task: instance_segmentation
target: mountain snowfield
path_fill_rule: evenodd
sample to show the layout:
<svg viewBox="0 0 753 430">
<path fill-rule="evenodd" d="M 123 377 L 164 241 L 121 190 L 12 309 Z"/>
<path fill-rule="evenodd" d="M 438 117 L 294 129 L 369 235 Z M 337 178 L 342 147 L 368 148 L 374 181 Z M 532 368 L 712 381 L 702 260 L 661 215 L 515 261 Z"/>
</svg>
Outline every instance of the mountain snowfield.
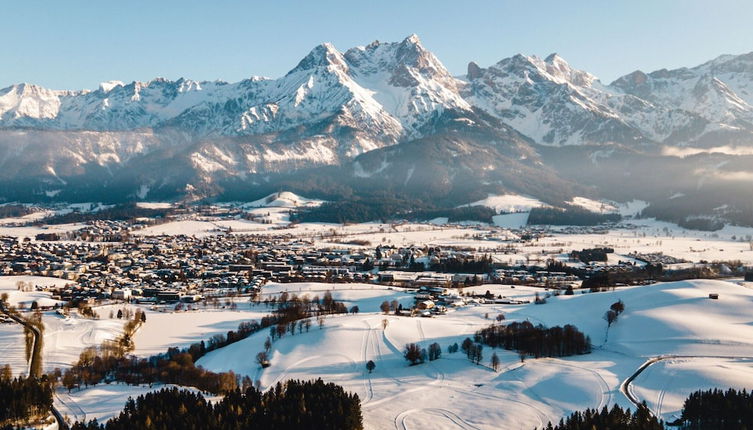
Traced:
<svg viewBox="0 0 753 430">
<path fill-rule="evenodd" d="M 0 90 L 0 177 L 7 199 L 78 199 L 115 195 L 134 200 L 218 195 L 228 188 L 268 184 L 277 179 L 269 174 L 288 173 L 319 166 L 345 166 L 360 155 L 407 142 L 431 142 L 450 133 L 473 141 L 482 129 L 515 130 L 480 142 L 485 148 L 504 143 L 518 148 L 508 155 L 535 164 L 538 147 L 609 145 L 636 151 L 659 152 L 661 147 L 747 147 L 753 135 L 753 54 L 726 55 L 696 67 L 647 73 L 636 71 L 606 86 L 590 73 L 574 68 L 556 53 L 544 58 L 516 55 L 485 68 L 470 62 L 465 76 L 452 76 L 438 58 L 425 48 L 415 34 L 399 42 L 377 42 L 341 52 L 328 42 L 317 46 L 282 78 L 253 77 L 237 82 L 153 79 L 147 82 L 104 82 L 95 90 L 52 90 L 23 82 Z M 350 179 L 369 179 L 373 173 L 357 161 L 345 170 Z M 506 161 L 492 160 L 485 170 L 517 169 Z M 509 180 L 484 180 L 523 194 L 528 190 L 513 189 Z M 593 155 L 613 152 L 593 150 Z"/>
</svg>

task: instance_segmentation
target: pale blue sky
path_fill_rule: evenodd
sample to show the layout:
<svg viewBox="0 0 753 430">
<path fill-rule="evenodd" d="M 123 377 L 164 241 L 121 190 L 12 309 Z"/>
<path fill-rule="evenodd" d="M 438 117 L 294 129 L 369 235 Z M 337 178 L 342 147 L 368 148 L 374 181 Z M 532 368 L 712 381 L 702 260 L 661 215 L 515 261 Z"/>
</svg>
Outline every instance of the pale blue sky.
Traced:
<svg viewBox="0 0 753 430">
<path fill-rule="evenodd" d="M 82 0 L 0 0 L 0 88 L 18 82 L 30 82 L 57 89 L 96 88 L 99 82 L 109 80 L 148 80 L 156 77 L 235 81 L 254 75 L 277 77 L 291 69 L 311 48 L 322 42 L 332 42 L 340 50 L 374 41 L 398 41 L 412 33 L 418 34 L 426 47 L 434 52 L 453 74 L 463 74 L 471 59 L 484 67 L 517 53 L 545 56 L 555 51 L 576 67 L 588 70 L 607 82 L 636 69 L 650 71 L 665 67 L 693 66 L 724 53 L 753 52 L 753 2 L 746 0 L 517 1 L 421 0 L 342 1 L 338 0 L 262 1 Z"/>
</svg>

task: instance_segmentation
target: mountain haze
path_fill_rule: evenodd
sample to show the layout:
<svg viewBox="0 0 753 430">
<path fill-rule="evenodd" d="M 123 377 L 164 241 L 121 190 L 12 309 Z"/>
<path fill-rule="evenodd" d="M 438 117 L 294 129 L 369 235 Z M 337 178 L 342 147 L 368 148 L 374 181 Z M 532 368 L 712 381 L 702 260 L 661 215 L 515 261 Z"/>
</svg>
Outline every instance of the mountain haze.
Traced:
<svg viewBox="0 0 753 430">
<path fill-rule="evenodd" d="M 338 199 L 369 192 L 403 193 L 453 204 L 467 203 L 470 195 L 506 192 L 528 194 L 557 205 L 579 194 L 617 199 L 639 198 L 659 202 L 676 195 L 724 191 L 725 204 L 744 201 L 752 172 L 738 159 L 753 153 L 753 54 L 724 55 L 696 67 L 650 72 L 635 71 L 607 85 L 590 73 L 576 69 L 555 53 L 545 58 L 516 55 L 484 68 L 471 61 L 465 76 L 452 76 L 435 55 L 425 49 L 416 35 L 395 43 L 376 42 L 342 52 L 327 43 L 317 46 L 285 75 L 275 79 L 252 77 L 236 83 L 156 79 L 146 82 L 105 82 L 97 90 L 59 91 L 24 83 L 0 89 L 0 197 L 11 201 L 241 198 L 250 199 L 283 187 L 302 189 L 317 196 Z M 654 181 L 645 183 L 646 169 L 652 169 Z"/>
</svg>

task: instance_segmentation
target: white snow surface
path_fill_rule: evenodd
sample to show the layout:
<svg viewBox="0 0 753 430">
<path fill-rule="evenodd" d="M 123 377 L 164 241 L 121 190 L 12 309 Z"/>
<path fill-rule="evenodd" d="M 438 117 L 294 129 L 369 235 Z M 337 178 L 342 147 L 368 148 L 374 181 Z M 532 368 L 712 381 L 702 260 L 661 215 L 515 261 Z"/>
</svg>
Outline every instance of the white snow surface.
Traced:
<svg viewBox="0 0 753 430">
<path fill-rule="evenodd" d="M 618 211 L 618 209 L 613 202 L 599 201 L 583 197 L 575 197 L 570 201 L 566 203 L 571 205 L 578 206 L 589 211 L 599 213 L 614 213 Z"/>
<path fill-rule="evenodd" d="M 10 365 L 14 375 L 27 375 L 29 364 L 26 359 L 25 350 L 25 339 L 23 326 L 14 322 L 15 323 L 4 323 L 0 324 L 0 350 L 2 353 L 0 356 L 0 367 L 6 364 Z"/>
<path fill-rule="evenodd" d="M 247 208 L 260 207 L 283 207 L 288 208 L 311 207 L 320 206 L 323 202 L 322 200 L 310 199 L 303 197 L 291 192 L 285 191 L 282 192 L 274 193 L 252 202 L 244 204 L 240 206 Z"/>
<path fill-rule="evenodd" d="M 660 355 L 679 355 L 652 365 L 633 382 L 632 391 L 656 413 L 669 420 L 678 413 L 683 399 L 692 391 L 713 387 L 750 387 L 753 382 L 753 327 L 749 323 L 749 305 L 753 299 L 753 289 L 728 281 L 696 280 L 623 288 L 611 292 L 549 297 L 545 305 L 470 304 L 431 318 L 387 316 L 378 312 L 381 301 L 397 300 L 405 306 L 412 302 L 413 294 L 405 290 L 368 284 L 275 283 L 264 286 L 263 297 L 277 296 L 283 292 L 312 297 L 330 291 L 335 299 L 360 308 L 360 314 L 328 316 L 321 330 L 315 321 L 310 330 L 283 337 L 272 344 L 271 367 L 262 371 L 253 359 L 269 333 L 265 331 L 205 355 L 197 364 L 214 371 L 233 371 L 260 381 L 263 389 L 289 378 L 309 379 L 318 377 L 340 384 L 361 398 L 366 429 L 397 428 L 439 428 L 517 429 L 539 427 L 577 410 L 613 404 L 631 406 L 619 389 L 622 382 L 647 360 Z M 592 354 L 558 359 L 528 359 L 522 364 L 514 352 L 495 350 L 502 362 L 500 373 L 486 367 L 493 350 L 485 346 L 483 366 L 472 365 L 461 353 L 449 354 L 446 348 L 490 324 L 502 312 L 508 322 L 527 320 L 549 326 L 573 324 L 591 337 L 594 347 Z M 239 322 L 259 319 L 271 309 L 238 300 L 238 310 L 202 308 L 184 313 L 147 309 L 147 321 L 135 335 L 137 356 L 162 352 L 171 346 L 181 347 L 236 328 Z M 68 318 L 45 312 L 45 370 L 70 365 L 85 346 L 96 345 L 119 334 L 125 321 L 107 318 L 118 306 L 95 307 L 102 319 L 89 321 L 72 312 Z M 158 389 L 111 384 L 67 393 L 59 389 L 55 403 L 71 417 L 106 420 L 120 412 L 127 397 Z M 540 288 L 500 285 L 483 285 L 463 290 L 526 301 L 548 292 Z M 24 371 L 23 347 L 17 348 L 22 335 L 10 325 L 0 325 L 0 346 L 8 344 L 3 362 L 13 363 L 16 374 Z M 435 341 L 443 348 L 442 359 L 410 367 L 401 356 L 405 343 L 416 342 L 425 348 Z M 602 314 L 617 300 L 625 302 L 625 311 L 608 331 Z M 371 375 L 364 366 L 369 359 L 377 364 Z M 708 299 L 710 292 L 719 294 L 719 300 Z"/>
<path fill-rule="evenodd" d="M 183 348 L 201 340 L 206 340 L 217 334 L 225 334 L 231 330 L 236 330 L 241 322 L 255 320 L 259 321 L 263 317 L 268 315 L 270 310 L 263 307 L 250 307 L 247 301 L 243 302 L 237 301 L 238 310 L 203 308 L 197 306 L 196 310 L 176 312 L 165 308 L 160 311 L 142 308 L 146 313 L 146 322 L 139 329 L 134 337 L 135 346 L 134 355 L 147 357 L 153 355 L 163 353 L 170 347 L 176 347 Z M 171 328 L 166 330 L 166 326 Z"/>
<path fill-rule="evenodd" d="M 286 336 L 272 344 L 272 366 L 262 371 L 249 357 L 262 350 L 266 332 L 207 354 L 198 363 L 213 371 L 231 370 L 260 380 L 264 389 L 284 379 L 320 377 L 337 383 L 358 394 L 363 403 L 365 426 L 369 429 L 404 427 L 511 429 L 539 427 L 575 410 L 598 407 L 613 403 L 630 406 L 619 390 L 620 384 L 648 358 L 661 354 L 753 356 L 753 328 L 749 324 L 748 309 L 753 291 L 733 283 L 718 281 L 687 281 L 621 289 L 613 292 L 550 297 L 547 304 L 467 306 L 435 318 L 388 317 L 372 311 L 354 315 L 328 317 L 322 330 L 315 323 L 309 332 Z M 446 347 L 471 335 L 476 330 L 491 323 L 484 315 L 496 316 L 501 311 L 509 320 L 527 320 L 548 325 L 574 324 L 592 338 L 595 348 L 592 354 L 562 359 L 530 359 L 521 364 L 513 352 L 496 350 L 502 361 L 502 372 L 496 373 L 486 367 L 472 365 L 460 354 L 447 354 Z M 683 370 L 690 376 L 675 384 L 665 384 L 666 412 L 676 411 L 676 400 L 701 387 L 737 380 L 737 387 L 753 384 L 753 370 L 743 364 L 733 367 L 718 364 L 709 371 L 690 366 Z M 444 351 L 441 359 L 414 367 L 408 366 L 402 356 L 402 348 L 408 342 L 418 342 L 424 347 L 437 341 Z M 493 285 L 474 287 L 478 291 L 491 290 L 493 294 L 530 300 L 539 289 Z M 608 332 L 602 313 L 619 298 L 625 302 L 626 310 Z M 348 295 L 352 304 L 360 290 L 364 300 L 371 300 L 371 289 L 348 289 L 348 285 L 331 285 L 335 293 Z M 369 375 L 364 366 L 367 360 L 375 360 L 376 370 Z M 636 383 L 636 393 L 656 396 L 642 387 L 640 378 Z M 301 284 L 299 290 L 313 292 L 311 284 Z M 710 292 L 721 294 L 718 301 L 707 299 Z M 483 350 L 486 363 L 492 351 L 487 347 Z M 382 321 L 386 317 L 389 326 L 382 330 Z M 272 286 L 272 292 L 279 291 L 283 286 Z M 296 291 L 295 285 L 287 285 L 287 290 Z"/>
<path fill-rule="evenodd" d="M 151 392 L 175 387 L 199 393 L 195 388 L 178 386 L 170 384 L 130 385 L 119 383 L 103 384 L 81 389 L 75 389 L 69 393 L 63 388 L 58 389 L 54 397 L 54 403 L 56 407 L 63 415 L 67 415 L 70 419 L 78 421 L 89 421 L 95 419 L 102 424 L 119 415 L 129 398 L 135 399 L 139 396 Z"/>
<path fill-rule="evenodd" d="M 497 213 L 504 212 L 510 213 L 513 212 L 523 212 L 530 211 L 531 208 L 546 206 L 546 204 L 532 197 L 525 196 L 514 194 L 506 194 L 502 195 L 490 195 L 485 199 L 473 202 L 468 204 L 470 206 L 485 206 L 495 210 Z"/>
<path fill-rule="evenodd" d="M 35 301 L 41 306 L 51 306 L 61 302 L 51 299 L 51 293 L 44 291 L 37 291 L 36 287 L 44 288 L 47 287 L 61 287 L 72 282 L 70 281 L 58 278 L 35 276 L 0 276 L 0 293 L 8 293 L 8 301 L 11 306 L 15 306 L 19 308 L 27 308 Z M 18 282 L 32 285 L 31 291 L 18 291 Z"/>
</svg>

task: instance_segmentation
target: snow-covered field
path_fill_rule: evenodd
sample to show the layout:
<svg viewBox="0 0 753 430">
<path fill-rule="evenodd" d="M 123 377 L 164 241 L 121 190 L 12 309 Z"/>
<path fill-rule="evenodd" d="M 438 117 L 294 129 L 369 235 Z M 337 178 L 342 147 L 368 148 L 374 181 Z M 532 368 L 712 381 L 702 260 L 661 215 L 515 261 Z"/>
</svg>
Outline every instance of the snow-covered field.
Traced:
<svg viewBox="0 0 753 430">
<path fill-rule="evenodd" d="M 655 363 L 644 370 L 634 382 L 634 388 L 633 392 L 646 401 L 650 409 L 668 421 L 672 421 L 679 416 L 685 399 L 690 393 L 700 389 L 727 388 L 743 389 L 750 390 L 753 379 L 753 358 L 692 357 L 672 358 Z"/>
<path fill-rule="evenodd" d="M 238 310 L 218 310 L 212 309 L 176 312 L 170 311 L 160 312 L 143 308 L 146 313 L 146 323 L 141 326 L 134 337 L 136 347 L 134 353 L 139 356 L 148 356 L 165 352 L 170 347 L 186 347 L 195 342 L 208 339 L 217 334 L 225 334 L 230 330 L 236 330 L 242 321 L 259 320 L 264 316 L 269 314 L 270 309 L 263 306 L 250 307 L 247 303 L 238 304 Z"/>
<path fill-rule="evenodd" d="M 0 323 L 0 367 L 8 363 L 11 367 L 14 375 L 24 374 L 28 374 L 28 365 L 25 354 L 25 339 L 23 326 L 16 323 Z"/>
<path fill-rule="evenodd" d="M 8 293 L 8 302 L 11 306 L 15 306 L 21 308 L 28 308 L 35 300 L 39 306 L 52 306 L 58 302 L 50 298 L 51 293 L 43 291 L 37 291 L 35 287 L 61 287 L 70 282 L 66 280 L 58 278 L 34 276 L 0 276 L 0 294 L 4 293 Z M 20 291 L 18 288 L 20 282 L 31 286 L 31 291 Z"/>
<path fill-rule="evenodd" d="M 204 356 L 198 364 L 212 371 L 233 371 L 259 381 L 263 389 L 289 378 L 322 378 L 342 385 L 361 397 L 366 428 L 439 428 L 514 429 L 540 427 L 574 411 L 617 403 L 629 407 L 630 403 L 619 386 L 647 360 L 660 355 L 678 355 L 655 363 L 645 369 L 631 385 L 632 392 L 658 414 L 670 420 L 678 412 L 685 397 L 694 390 L 715 387 L 753 387 L 753 330 L 749 311 L 753 298 L 753 290 L 731 282 L 698 280 L 625 288 L 610 292 L 553 296 L 543 305 L 470 304 L 433 318 L 410 318 L 378 313 L 380 302 L 396 300 L 407 306 L 413 298 L 409 291 L 365 284 L 270 284 L 264 287 L 264 298 L 284 293 L 322 297 L 327 291 L 350 306 L 359 305 L 359 314 L 328 316 L 322 329 L 315 322 L 309 330 L 274 341 L 271 352 L 271 367 L 261 370 L 254 359 L 269 334 L 266 330 Z M 525 320 L 550 326 L 572 324 L 591 337 L 594 347 L 592 354 L 566 358 L 520 359 L 513 351 L 495 350 L 502 362 L 498 373 L 488 367 L 492 349 L 484 347 L 482 365 L 473 365 L 461 352 L 449 354 L 446 347 L 473 335 L 475 331 L 492 323 L 499 313 L 504 313 L 507 321 Z M 147 321 L 135 335 L 136 355 L 143 356 L 162 352 L 172 345 L 180 347 L 236 328 L 241 321 L 258 320 L 271 309 L 239 300 L 237 310 L 204 308 L 187 312 L 161 312 L 147 308 Z M 86 345 L 97 345 L 120 334 L 124 321 L 107 317 L 110 310 L 117 311 L 117 306 L 96 307 L 102 319 L 89 321 L 73 313 L 67 318 L 49 312 L 45 314 L 45 370 L 70 365 Z M 108 419 L 119 411 L 128 397 L 142 394 L 151 388 L 111 384 L 67 393 L 61 389 L 55 403 L 72 417 Z M 18 374 L 25 366 L 21 327 L 8 324 L 0 326 L 3 361 L 12 363 Z M 401 355 L 405 344 L 415 342 L 425 347 L 437 341 L 444 352 L 441 359 L 410 367 Z M 527 301 L 546 291 L 530 287 L 495 285 L 465 288 L 465 292 L 484 292 Z M 625 302 L 625 311 L 608 331 L 603 313 L 617 300 Z M 372 375 L 364 367 L 369 359 L 377 364 Z M 719 294 L 719 300 L 708 299 L 710 292 Z"/>
<path fill-rule="evenodd" d="M 529 211 L 533 208 L 547 206 L 546 204 L 534 198 L 515 194 L 507 194 L 503 195 L 490 195 L 485 199 L 470 203 L 469 206 L 485 206 L 494 209 L 497 213 L 502 212 L 520 212 Z"/>
<path fill-rule="evenodd" d="M 283 284 L 271 283 L 264 287 L 262 297 L 278 296 L 283 292 L 287 292 L 291 295 L 306 296 L 313 298 L 317 295 L 320 299 L 328 290 L 334 299 L 343 302 L 348 308 L 357 305 L 360 312 L 378 312 L 381 304 L 385 301 L 389 302 L 396 300 L 404 306 L 414 305 L 414 296 L 402 289 L 370 284 L 349 283 L 345 284 L 303 283 L 295 283 Z"/>
<path fill-rule="evenodd" d="M 533 244 L 521 248 L 517 257 L 521 258 L 528 254 L 540 253 L 544 250 L 562 249 L 567 252 L 579 249 L 606 246 L 614 248 L 616 253 L 626 254 L 630 252 L 649 253 L 663 252 L 664 254 L 694 262 L 740 260 L 747 264 L 753 264 L 753 248 L 749 239 L 753 234 L 753 228 L 728 226 L 717 232 L 705 232 L 682 229 L 676 225 L 652 220 L 630 220 L 637 227 L 633 229 L 614 229 L 605 234 L 557 234 L 542 239 Z M 509 255 L 506 259 L 514 258 Z"/>
<path fill-rule="evenodd" d="M 753 298 L 753 290 L 729 282 L 713 281 L 691 281 L 627 288 L 612 292 L 551 297 L 545 305 L 471 305 L 432 319 L 386 316 L 376 313 L 328 317 L 322 330 L 315 324 L 310 331 L 276 340 L 272 348 L 272 366 L 262 371 L 251 358 L 262 349 L 267 333 L 261 333 L 206 355 L 198 363 L 213 371 L 232 370 L 259 380 L 264 388 L 284 379 L 323 377 L 359 394 L 363 404 L 366 428 L 496 428 L 511 429 L 539 427 L 572 411 L 615 403 L 632 406 L 618 388 L 647 358 L 663 354 L 753 357 L 753 333 L 748 310 Z M 528 359 L 522 364 L 515 353 L 498 349 L 503 371 L 497 373 L 485 366 L 472 365 L 461 353 L 447 354 L 446 346 L 462 340 L 488 324 L 502 311 L 509 320 L 527 320 L 548 325 L 574 324 L 590 336 L 596 348 L 591 354 L 563 359 Z M 635 381 L 634 392 L 658 413 L 676 413 L 683 398 L 693 390 L 715 386 L 753 386 L 753 371 L 746 360 L 708 361 L 686 360 L 683 365 L 662 362 Z M 440 360 L 410 367 L 401 356 L 405 343 L 418 342 L 424 347 L 437 341 L 445 352 Z M 475 289 L 529 300 L 538 289 L 500 286 L 482 286 Z M 627 309 L 609 331 L 602 316 L 611 303 L 622 298 Z M 365 300 L 373 300 L 371 290 L 342 290 L 335 284 L 335 295 L 349 293 L 351 301 L 357 302 L 355 295 L 362 291 Z M 376 370 L 369 375 L 364 366 L 367 360 L 375 360 Z M 492 351 L 486 347 L 482 364 L 487 364 Z M 710 292 L 720 293 L 720 300 L 707 299 Z M 657 406 L 657 393 L 662 390 L 663 406 Z M 686 382 L 673 383 L 672 374 Z M 387 329 L 382 329 L 382 319 L 388 319 Z"/>
<path fill-rule="evenodd" d="M 323 200 L 311 199 L 303 197 L 291 192 L 285 191 L 271 194 L 265 197 L 252 202 L 241 204 L 240 206 L 245 208 L 264 207 L 283 207 L 287 208 L 308 207 L 314 207 L 319 206 L 325 202 Z"/>
<path fill-rule="evenodd" d="M 69 316 L 65 317 L 54 312 L 44 312 L 43 319 L 45 328 L 44 335 L 43 366 L 46 371 L 56 368 L 66 369 L 77 361 L 82 350 L 92 346 L 99 346 L 106 340 L 112 340 L 118 337 L 122 332 L 125 322 L 116 318 L 112 319 L 108 318 L 110 310 L 118 306 L 104 306 L 95 308 L 96 312 L 100 314 L 100 319 L 91 319 L 82 317 L 76 311 L 71 311 Z"/>
</svg>

